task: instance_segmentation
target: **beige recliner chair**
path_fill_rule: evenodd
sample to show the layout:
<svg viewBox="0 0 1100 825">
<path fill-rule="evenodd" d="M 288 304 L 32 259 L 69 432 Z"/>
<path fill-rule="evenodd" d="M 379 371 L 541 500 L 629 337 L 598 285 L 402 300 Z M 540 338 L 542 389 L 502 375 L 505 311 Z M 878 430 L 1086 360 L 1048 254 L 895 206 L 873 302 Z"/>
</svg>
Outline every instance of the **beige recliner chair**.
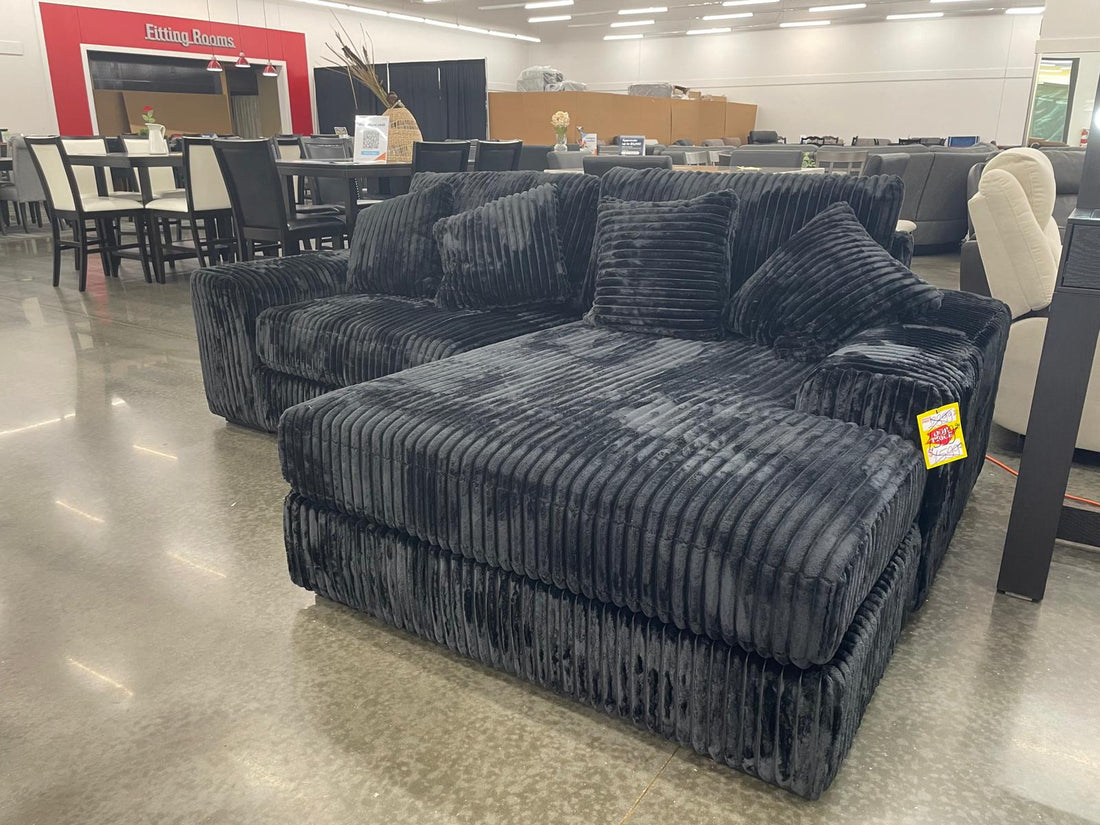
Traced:
<svg viewBox="0 0 1100 825">
<path fill-rule="evenodd" d="M 1056 193 L 1055 175 L 1050 160 L 1040 151 L 1028 148 L 1016 148 L 1000 153 L 986 164 L 975 195 L 969 200 L 969 210 L 992 296 L 1007 303 L 1013 315 L 993 420 L 1013 432 L 1026 434 L 1035 383 L 1048 321 L 1047 314 L 1055 283 L 1062 247 L 1059 230 L 1053 216 Z M 1090 381 L 1076 447 L 1100 452 L 1100 354 L 1094 359 Z"/>
</svg>

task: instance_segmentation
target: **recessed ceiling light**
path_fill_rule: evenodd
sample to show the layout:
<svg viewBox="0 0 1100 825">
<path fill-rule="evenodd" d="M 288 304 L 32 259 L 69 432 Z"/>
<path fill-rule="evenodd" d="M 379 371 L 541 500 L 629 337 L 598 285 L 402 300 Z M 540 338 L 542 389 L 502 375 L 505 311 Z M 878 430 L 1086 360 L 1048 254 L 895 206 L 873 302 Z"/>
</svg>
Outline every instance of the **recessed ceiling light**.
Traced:
<svg viewBox="0 0 1100 825">
<path fill-rule="evenodd" d="M 850 4 L 831 5 L 810 7 L 807 11 L 814 13 L 866 9 L 867 3 L 848 3 Z"/>
<path fill-rule="evenodd" d="M 1004 10 L 1006 15 L 1039 15 L 1045 13 L 1045 7 L 1015 7 Z"/>
<path fill-rule="evenodd" d="M 825 26 L 830 25 L 831 21 L 825 20 L 812 20 L 808 21 L 797 21 L 780 23 L 780 28 L 795 28 L 802 27 Z"/>
<path fill-rule="evenodd" d="M 725 0 L 721 5 L 728 7 L 735 6 L 756 5 L 771 4 L 780 2 L 780 0 Z"/>
<path fill-rule="evenodd" d="M 535 9 L 570 6 L 574 5 L 574 0 L 540 0 L 537 2 L 529 2 L 524 4 L 524 8 L 530 10 Z"/>
<path fill-rule="evenodd" d="M 701 18 L 705 21 L 710 21 L 734 19 L 752 18 L 753 13 L 749 12 L 741 12 L 739 13 L 718 14 L 712 15 L 706 15 Z"/>
<path fill-rule="evenodd" d="M 562 21 L 568 21 L 572 19 L 572 15 L 552 15 L 550 16 L 531 17 L 527 19 L 529 23 L 538 23 Z"/>
<path fill-rule="evenodd" d="M 611 28 L 620 28 L 640 26 L 647 26 L 656 24 L 654 20 L 633 20 L 629 21 L 622 21 L 612 22 L 610 25 Z"/>
<path fill-rule="evenodd" d="M 921 13 L 895 14 L 887 15 L 885 20 L 909 20 L 924 19 L 943 18 L 944 12 L 923 12 Z"/>
<path fill-rule="evenodd" d="M 642 39 L 643 35 L 641 34 L 622 34 L 620 35 L 606 35 L 602 38 L 606 41 L 621 40 L 629 40 Z"/>
<path fill-rule="evenodd" d="M 668 8 L 664 6 L 658 7 L 650 7 L 626 9 L 622 9 L 617 12 L 618 15 L 654 14 L 667 12 Z"/>
<path fill-rule="evenodd" d="M 728 33 L 733 30 L 729 27 L 721 27 L 717 28 L 712 28 L 688 30 L 686 32 L 687 35 L 704 35 L 724 33 Z"/>
</svg>

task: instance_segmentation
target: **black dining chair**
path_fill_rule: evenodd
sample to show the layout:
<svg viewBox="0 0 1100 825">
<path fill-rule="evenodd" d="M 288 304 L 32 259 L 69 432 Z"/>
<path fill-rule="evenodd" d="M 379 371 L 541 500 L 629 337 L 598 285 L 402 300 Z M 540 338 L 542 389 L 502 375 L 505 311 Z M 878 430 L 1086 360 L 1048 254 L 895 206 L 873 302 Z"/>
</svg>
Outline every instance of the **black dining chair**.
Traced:
<svg viewBox="0 0 1100 825">
<path fill-rule="evenodd" d="M 519 169 L 520 159 L 524 142 L 520 140 L 498 141 L 489 141 L 477 140 L 476 145 L 476 150 L 474 166 L 475 171 L 511 171 Z"/>
<path fill-rule="evenodd" d="M 471 145 L 466 141 L 429 142 L 421 141 L 413 143 L 412 164 L 412 172 L 463 172 L 468 171 L 468 165 Z"/>
<path fill-rule="evenodd" d="M 343 218 L 337 214 L 289 216 L 282 183 L 275 164 L 275 146 L 268 140 L 219 140 L 212 143 L 230 198 L 236 229 L 239 253 L 242 260 L 252 260 L 258 248 L 265 253 L 281 248 L 283 255 L 299 254 L 303 242 L 330 240 L 335 248 L 342 248 L 345 226 Z"/>
</svg>

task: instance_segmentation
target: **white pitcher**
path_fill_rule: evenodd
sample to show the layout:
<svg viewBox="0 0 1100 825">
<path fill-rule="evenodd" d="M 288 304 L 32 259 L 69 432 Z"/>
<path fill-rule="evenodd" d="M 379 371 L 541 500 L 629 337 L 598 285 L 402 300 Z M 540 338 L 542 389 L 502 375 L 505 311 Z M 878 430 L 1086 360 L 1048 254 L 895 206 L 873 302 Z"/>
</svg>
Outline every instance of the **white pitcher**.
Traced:
<svg viewBox="0 0 1100 825">
<path fill-rule="evenodd" d="M 161 124 L 152 123 L 147 125 L 148 131 L 149 153 L 153 155 L 164 155 L 169 153 L 168 146 L 165 137 L 165 127 Z"/>
</svg>

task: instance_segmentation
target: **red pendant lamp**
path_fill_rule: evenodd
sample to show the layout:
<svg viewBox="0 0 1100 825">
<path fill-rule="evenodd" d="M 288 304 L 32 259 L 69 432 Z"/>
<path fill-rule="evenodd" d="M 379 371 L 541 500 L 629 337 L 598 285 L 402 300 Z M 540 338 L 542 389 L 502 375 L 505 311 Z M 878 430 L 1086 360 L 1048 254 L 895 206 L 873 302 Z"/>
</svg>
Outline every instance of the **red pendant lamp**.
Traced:
<svg viewBox="0 0 1100 825">
<path fill-rule="evenodd" d="M 277 68 L 275 67 L 270 58 L 270 38 L 267 19 L 266 8 L 266 0 L 262 0 L 263 17 L 264 23 L 265 39 L 267 44 L 268 58 L 267 63 L 262 73 L 263 76 L 269 78 L 277 78 L 279 73 Z"/>
<path fill-rule="evenodd" d="M 242 44 L 243 40 L 240 23 L 239 4 L 239 0 L 235 0 L 235 9 L 238 35 L 237 33 L 238 47 Z M 241 51 L 234 65 L 238 68 L 247 69 L 251 68 L 250 64 L 245 55 L 244 51 Z"/>
<path fill-rule="evenodd" d="M 223 68 L 213 52 L 211 58 L 206 67 L 206 70 L 210 72 L 223 72 Z M 207 0 L 208 25 L 212 26 L 212 22 L 211 18 L 209 0 Z"/>
</svg>

